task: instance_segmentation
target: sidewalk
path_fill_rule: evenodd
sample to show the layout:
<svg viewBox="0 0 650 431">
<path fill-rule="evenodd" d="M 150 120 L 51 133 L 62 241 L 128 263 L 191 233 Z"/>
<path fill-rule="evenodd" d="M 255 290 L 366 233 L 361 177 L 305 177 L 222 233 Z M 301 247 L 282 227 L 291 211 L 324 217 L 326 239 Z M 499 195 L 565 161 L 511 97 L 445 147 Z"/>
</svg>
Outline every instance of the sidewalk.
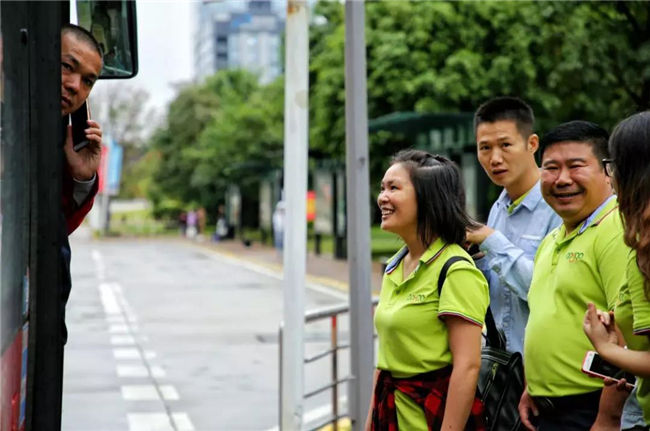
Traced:
<svg viewBox="0 0 650 431">
<path fill-rule="evenodd" d="M 282 272 L 282 253 L 270 246 L 254 242 L 247 248 L 240 240 L 228 240 L 217 242 L 206 241 L 202 242 L 191 241 L 192 243 L 203 246 L 217 252 L 222 253 L 273 269 Z M 307 253 L 307 276 L 310 281 L 347 292 L 349 284 L 349 268 L 347 260 L 338 260 L 328 255 L 317 256 L 312 252 Z M 382 264 L 378 262 L 371 262 L 371 283 L 373 296 L 378 295 L 381 286 L 382 272 Z"/>
</svg>

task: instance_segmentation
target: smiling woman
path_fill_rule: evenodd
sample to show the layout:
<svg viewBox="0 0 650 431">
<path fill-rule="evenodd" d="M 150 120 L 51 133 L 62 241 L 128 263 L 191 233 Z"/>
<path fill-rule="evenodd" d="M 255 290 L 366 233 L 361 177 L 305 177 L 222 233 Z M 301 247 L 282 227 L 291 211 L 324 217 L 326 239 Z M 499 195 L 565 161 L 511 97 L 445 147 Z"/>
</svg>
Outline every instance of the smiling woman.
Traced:
<svg viewBox="0 0 650 431">
<path fill-rule="evenodd" d="M 382 229 L 398 234 L 406 244 L 388 263 L 375 316 L 379 345 L 374 395 L 369 409 L 366 429 L 383 429 L 395 425 L 397 429 L 420 430 L 445 429 L 484 429 L 482 404 L 475 396 L 480 361 L 481 331 L 489 299 L 487 283 L 462 246 L 467 228 L 474 225 L 465 212 L 464 190 L 459 170 L 451 161 L 443 157 L 416 150 L 407 150 L 397 154 L 385 174 L 377 201 L 382 213 Z M 439 292 L 436 285 L 442 269 L 448 261 L 448 270 L 443 289 Z"/>
</svg>

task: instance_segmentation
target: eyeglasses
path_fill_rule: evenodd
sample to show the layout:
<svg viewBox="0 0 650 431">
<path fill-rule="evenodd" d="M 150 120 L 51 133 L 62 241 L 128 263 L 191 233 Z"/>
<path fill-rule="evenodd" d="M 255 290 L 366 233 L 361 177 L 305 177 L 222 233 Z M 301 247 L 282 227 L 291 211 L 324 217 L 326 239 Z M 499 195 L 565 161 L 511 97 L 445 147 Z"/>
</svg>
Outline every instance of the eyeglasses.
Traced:
<svg viewBox="0 0 650 431">
<path fill-rule="evenodd" d="M 609 177 L 613 177 L 615 172 L 615 168 L 614 159 L 602 159 L 602 163 L 606 174 Z"/>
</svg>

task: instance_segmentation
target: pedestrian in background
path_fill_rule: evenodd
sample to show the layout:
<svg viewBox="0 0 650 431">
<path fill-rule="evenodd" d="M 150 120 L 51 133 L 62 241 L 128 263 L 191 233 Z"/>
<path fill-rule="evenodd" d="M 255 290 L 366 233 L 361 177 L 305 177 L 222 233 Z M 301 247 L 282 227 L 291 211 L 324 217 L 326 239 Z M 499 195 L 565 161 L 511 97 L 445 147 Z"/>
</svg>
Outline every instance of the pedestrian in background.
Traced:
<svg viewBox="0 0 650 431">
<path fill-rule="evenodd" d="M 274 247 L 278 250 L 283 250 L 283 241 L 285 218 L 285 204 L 283 200 L 279 200 L 276 206 L 272 216 L 272 222 L 274 243 Z"/>
<path fill-rule="evenodd" d="M 186 237 L 191 239 L 195 238 L 198 232 L 197 227 L 197 223 L 198 219 L 197 212 L 192 207 L 187 213 L 186 221 L 187 225 L 186 232 Z"/>
<path fill-rule="evenodd" d="M 593 303 L 589 304 L 583 328 L 599 354 L 607 361 L 637 376 L 636 388 L 625 404 L 622 417 L 622 429 L 648 430 L 650 423 L 650 111 L 634 115 L 622 121 L 615 129 L 609 141 L 610 159 L 604 160 L 606 173 L 613 179 L 613 185 L 618 194 L 619 210 L 624 222 L 624 241 L 632 249 L 627 259 L 626 282 L 621 289 L 613 316 L 608 313 L 600 313 L 600 319 Z M 623 348 L 615 330 L 615 324 L 620 328 L 627 348 Z M 639 404 L 642 411 L 642 418 L 638 415 Z"/>
<path fill-rule="evenodd" d="M 481 360 L 481 332 L 489 300 L 488 284 L 463 247 L 466 229 L 474 225 L 465 212 L 465 195 L 459 170 L 450 160 L 421 151 L 409 150 L 396 154 L 381 183 L 381 191 L 377 200 L 382 216 L 381 229 L 400 235 L 405 244 L 388 263 L 383 279 L 379 303 L 374 317 L 379 343 L 377 367 L 374 377 L 374 394 L 369 409 L 366 430 L 418 430 L 461 429 L 484 430 L 483 405 L 476 396 L 477 382 Z M 438 293 L 438 279 L 445 262 L 456 257 L 463 258 L 449 266 L 442 290 Z"/>
</svg>

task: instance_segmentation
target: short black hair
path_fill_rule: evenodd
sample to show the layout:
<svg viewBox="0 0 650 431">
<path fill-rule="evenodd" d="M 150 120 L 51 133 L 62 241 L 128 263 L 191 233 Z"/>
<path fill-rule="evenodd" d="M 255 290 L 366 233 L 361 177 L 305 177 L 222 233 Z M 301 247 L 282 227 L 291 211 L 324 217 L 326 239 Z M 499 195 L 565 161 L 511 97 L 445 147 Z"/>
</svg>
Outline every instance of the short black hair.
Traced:
<svg viewBox="0 0 650 431">
<path fill-rule="evenodd" d="M 552 145 L 564 142 L 582 142 L 590 145 L 593 153 L 602 167 L 602 159 L 609 158 L 608 142 L 609 136 L 608 132 L 598 125 L 592 122 L 580 120 L 576 120 L 564 123 L 552 129 L 544 135 L 540 141 L 540 154 L 543 159 L 545 150 Z"/>
<path fill-rule="evenodd" d="M 417 205 L 417 229 L 421 242 L 428 247 L 439 236 L 444 242 L 464 245 L 467 227 L 473 227 L 477 225 L 470 219 L 465 210 L 465 195 L 461 175 L 459 169 L 451 160 L 439 155 L 433 155 L 425 151 L 409 149 L 398 152 L 393 157 L 390 165 L 401 164 L 409 173 L 410 179 L 414 187 Z"/>
<path fill-rule="evenodd" d="M 68 33 L 72 34 L 78 39 L 94 49 L 98 54 L 103 61 L 103 51 L 101 46 L 94 36 L 89 31 L 84 28 L 71 23 L 67 23 L 62 26 L 61 31 L 62 36 Z"/>
<path fill-rule="evenodd" d="M 525 139 L 533 133 L 533 128 L 535 120 L 534 114 L 532 108 L 520 98 L 508 96 L 501 96 L 490 99 L 479 106 L 474 115 L 474 131 L 476 131 L 479 125 L 486 122 L 491 123 L 507 120 L 514 121 L 519 132 Z"/>
</svg>

